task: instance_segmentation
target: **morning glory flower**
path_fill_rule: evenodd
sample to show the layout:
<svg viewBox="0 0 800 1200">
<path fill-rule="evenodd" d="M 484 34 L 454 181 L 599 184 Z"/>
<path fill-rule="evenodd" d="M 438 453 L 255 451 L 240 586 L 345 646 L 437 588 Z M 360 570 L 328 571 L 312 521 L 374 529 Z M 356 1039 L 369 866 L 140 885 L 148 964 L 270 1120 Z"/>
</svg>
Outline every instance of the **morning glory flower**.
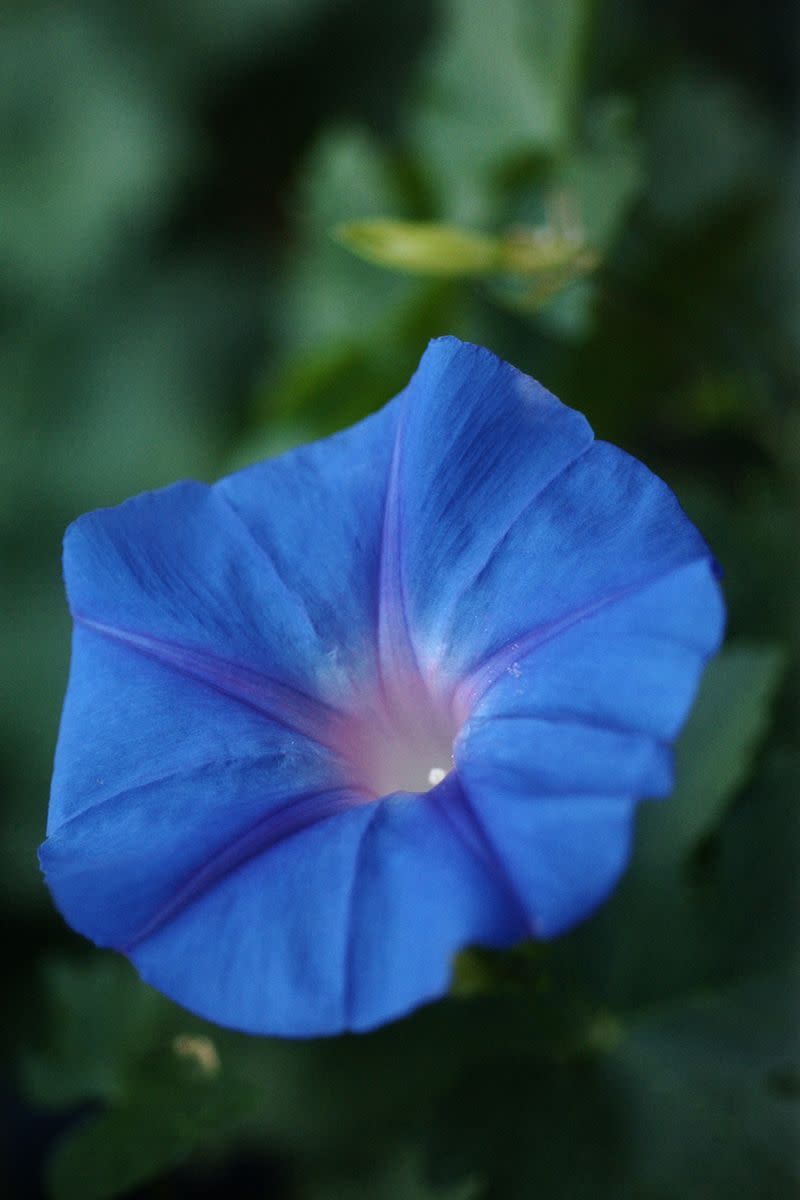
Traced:
<svg viewBox="0 0 800 1200">
<path fill-rule="evenodd" d="M 667 794 L 672 786 L 671 744 L 688 712 L 704 665 L 721 640 L 724 613 L 711 554 L 667 486 L 627 453 L 595 439 L 584 417 L 483 348 L 444 338 L 432 342 L 407 388 L 379 412 L 340 434 L 231 475 L 210 486 L 187 481 L 79 518 L 66 533 L 65 574 L 74 630 L 72 665 L 56 756 L 43 869 L 57 906 L 75 930 L 128 956 L 146 981 L 205 1018 L 252 1033 L 307 1036 L 373 1028 L 445 993 L 458 949 L 556 937 L 592 912 L 612 889 L 628 860 L 636 801 Z"/>
</svg>

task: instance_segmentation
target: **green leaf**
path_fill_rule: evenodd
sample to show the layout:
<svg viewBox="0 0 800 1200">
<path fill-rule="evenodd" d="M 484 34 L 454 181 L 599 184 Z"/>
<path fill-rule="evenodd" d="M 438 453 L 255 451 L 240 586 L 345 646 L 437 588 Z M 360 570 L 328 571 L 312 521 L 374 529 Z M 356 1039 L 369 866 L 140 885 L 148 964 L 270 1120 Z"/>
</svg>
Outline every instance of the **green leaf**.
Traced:
<svg viewBox="0 0 800 1200">
<path fill-rule="evenodd" d="M 342 244 L 367 261 L 413 274 L 429 274 L 453 277 L 483 276 L 502 267 L 502 246 L 498 238 L 448 225 L 423 222 L 411 222 L 386 219 L 373 219 L 340 224 L 334 232 Z"/>
<path fill-rule="evenodd" d="M 8 274 L 19 286 L 37 288 L 42 300 L 70 305 L 76 292 L 83 294 L 87 279 L 95 279 L 122 249 L 140 253 L 142 232 L 162 213 L 184 171 L 188 150 L 187 126 L 169 101 L 169 90 L 152 87 L 151 65 L 137 50 L 134 38 L 117 41 L 112 22 L 92 19 L 90 6 L 30 6 L 23 20 L 5 22 L 0 48 L 0 137 L 4 146 L 0 254 Z"/>
<path fill-rule="evenodd" d="M 620 1188 L 624 1147 L 624 1118 L 601 1065 L 589 1060 L 556 1062 L 524 1052 L 513 1056 L 499 1056 L 473 1062 L 443 1099 L 435 1115 L 428 1138 L 432 1178 L 449 1186 L 475 1177 L 483 1181 L 482 1200 L 527 1200 L 538 1195 L 553 1200 L 604 1200 L 629 1195 Z"/>
<path fill-rule="evenodd" d="M 707 667 L 695 705 L 678 742 L 676 754 L 676 788 L 668 800 L 643 804 L 639 814 L 636 851 L 632 874 L 652 884 L 657 875 L 676 872 L 685 866 L 690 852 L 718 825 L 728 803 L 747 779 L 759 744 L 769 725 L 771 706 L 785 667 L 785 653 L 775 645 L 741 642 L 728 645 Z"/>
<path fill-rule="evenodd" d="M 350 221 L 384 217 L 391 213 L 402 213 L 408 207 L 398 171 L 383 147 L 365 132 L 355 129 L 329 130 L 314 147 L 300 179 L 295 198 L 299 240 L 286 266 L 273 307 L 279 341 L 287 358 L 298 352 L 318 351 L 321 347 L 338 347 L 369 339 L 386 319 L 409 302 L 419 285 L 401 276 L 386 277 L 345 250 L 330 237 L 330 229 Z"/>
<path fill-rule="evenodd" d="M 57 1144 L 47 1171 L 55 1200 L 79 1196 L 89 1200 L 118 1195 L 169 1169 L 195 1152 L 218 1151 L 241 1138 L 255 1112 L 260 1111 L 263 1081 L 249 1076 L 235 1052 L 248 1042 L 214 1029 L 182 1011 L 139 980 L 130 964 L 120 957 L 104 954 L 82 963 L 51 963 L 45 977 L 51 1011 L 48 1043 L 23 1058 L 22 1084 L 33 1102 L 47 1106 L 83 1105 L 100 1100 L 104 1110 L 67 1130 Z"/>
<path fill-rule="evenodd" d="M 782 649 L 767 644 L 733 643 L 708 665 L 695 706 L 678 744 L 676 760 L 677 788 L 665 802 L 643 806 L 638 824 L 636 869 L 653 880 L 653 872 L 682 866 L 691 850 L 715 829 L 730 799 L 747 779 L 758 746 L 769 724 L 771 705 L 784 671 L 786 659 Z"/>
<path fill-rule="evenodd" d="M 479 1183 L 470 1179 L 445 1187 L 436 1186 L 427 1180 L 421 1153 L 416 1146 L 404 1146 L 379 1161 L 358 1162 L 346 1173 L 332 1175 L 328 1169 L 318 1183 L 314 1182 L 304 1193 L 308 1200 L 363 1200 L 368 1196 L 370 1200 L 476 1200 L 483 1193 Z"/>
<path fill-rule="evenodd" d="M 741 87 L 711 73 L 681 66 L 659 81 L 642 116 L 648 148 L 648 204 L 658 220 L 669 226 L 718 218 L 719 209 L 739 198 L 761 193 L 774 182 L 776 145 L 765 114 Z"/>
<path fill-rule="evenodd" d="M 200 1064 L 208 1058 L 189 1063 L 173 1054 L 175 1045 L 164 1047 L 166 1067 L 123 1104 L 70 1130 L 60 1141 L 48 1165 L 47 1177 L 54 1200 L 104 1200 L 124 1193 L 160 1175 L 199 1152 L 205 1155 L 223 1150 L 228 1142 L 240 1135 L 252 1119 L 255 1097 L 240 1085 L 229 1087 L 224 1077 L 224 1065 L 210 1068 Z M 212 1044 L 206 1039 L 193 1038 L 194 1042 Z"/>
<path fill-rule="evenodd" d="M 379 219 L 347 223 L 337 228 L 336 235 L 343 244 L 366 260 L 382 266 L 414 274 L 460 278 L 493 276 L 518 276 L 526 280 L 526 286 L 550 292 L 554 281 L 560 286 L 596 265 L 596 259 L 575 233 L 550 227 L 532 228 L 517 227 L 503 234 L 493 236 L 442 224 Z"/>
<path fill-rule="evenodd" d="M 796 1017 L 800 1000 L 800 971 L 791 967 L 741 983 L 675 998 L 674 1002 L 617 1017 L 600 1015 L 579 1054 L 486 1053 L 467 1067 L 437 1107 L 429 1138 L 433 1179 L 448 1184 L 476 1177 L 484 1181 L 484 1200 L 525 1200 L 533 1194 L 577 1200 L 617 1200 L 622 1197 L 662 1200 L 728 1200 L 732 1195 L 777 1200 L 794 1193 L 800 1178 L 800 1030 Z"/>
<path fill-rule="evenodd" d="M 626 1146 L 628 1172 L 640 1195 L 688 1200 L 729 1200 L 733 1196 L 778 1200 L 795 1193 L 800 1185 L 800 1024 L 800 969 L 790 969 L 699 996 L 636 1018 L 608 1062 L 614 1082 L 627 1098 Z"/>
<path fill-rule="evenodd" d="M 325 0 L 270 0 L 269 5 L 260 0 L 234 0 L 222 6 L 211 0 L 172 0 L 154 15 L 165 27 L 158 30 L 171 52 L 180 56 L 181 67 L 200 76 L 219 60 L 229 58 L 236 62 L 237 56 L 246 55 L 256 46 L 266 44 L 283 49 L 287 35 L 298 32 L 296 26 L 308 26 L 316 11 L 323 7 Z M 328 8 L 336 0 L 327 0 Z"/>
<path fill-rule="evenodd" d="M 396 273 L 387 275 L 348 251 L 331 237 L 331 229 L 355 219 L 367 221 L 405 210 L 406 202 L 395 164 L 375 140 L 358 130 L 330 131 L 313 149 L 296 194 L 299 240 L 282 278 L 278 279 L 271 303 L 280 350 L 274 357 L 256 396 L 257 421 L 281 422 L 299 440 L 329 433 L 351 423 L 378 407 L 404 386 L 419 357 L 420 342 L 431 336 L 429 325 L 432 313 L 441 313 L 448 305 L 443 283 L 422 282 Z M 268 454 L 281 444 L 281 434 L 270 427 L 244 448 L 240 457 L 258 455 L 262 444 Z"/>
<path fill-rule="evenodd" d="M 94 1100 L 116 1101 L 128 1094 L 138 1058 L 152 1039 L 169 1006 L 157 993 L 139 981 L 132 967 L 120 956 L 99 955 L 88 962 L 51 961 L 43 973 L 49 1019 L 47 1043 L 23 1058 L 23 1084 L 32 1101 L 45 1106 L 64 1106 Z"/>
<path fill-rule="evenodd" d="M 625 218 L 644 181 L 639 143 L 634 131 L 630 107 L 616 97 L 593 104 L 583 121 L 581 139 L 548 167 L 535 169 L 512 191 L 505 219 L 517 226 L 546 228 L 573 248 L 573 261 L 565 259 L 567 270 L 559 273 L 557 263 L 548 281 L 547 276 L 530 287 L 518 283 L 496 290 L 498 300 L 521 311 L 537 314 L 544 325 L 573 340 L 586 334 L 592 317 L 597 284 L 580 278 L 605 259 L 622 227 Z"/>
<path fill-rule="evenodd" d="M 562 969 L 577 975 L 592 995 L 617 1011 L 665 1001 L 703 987 L 727 983 L 748 970 L 771 970 L 797 948 L 800 918 L 795 837 L 800 811 L 794 800 L 800 780 L 800 763 L 773 754 L 735 805 L 729 804 L 752 773 L 757 746 L 767 727 L 770 706 L 781 672 L 781 654 L 773 647 L 742 643 L 727 648 L 713 664 L 678 747 L 678 785 L 675 797 L 642 805 L 633 861 L 611 900 L 591 919 L 553 947 Z"/>
<path fill-rule="evenodd" d="M 443 27 L 422 80 L 417 114 L 412 126 L 412 141 L 422 160 L 424 172 L 434 185 L 438 211 L 448 219 L 480 225 L 491 219 L 494 186 L 499 173 L 530 154 L 555 154 L 569 139 L 576 100 L 579 57 L 588 11 L 585 0 L 545 0 L 532 6 L 523 0 L 497 0 L 492 4 L 477 4 L 472 0 L 447 0 L 442 4 Z"/>
<path fill-rule="evenodd" d="M 115 1111 L 81 1125 L 63 1137 L 47 1164 L 46 1174 L 49 1193 L 53 1200 L 103 1200 L 126 1193 L 177 1166 L 187 1158 L 193 1145 L 192 1138 L 176 1136 L 174 1129 L 154 1117 L 146 1108 L 137 1112 Z"/>
<path fill-rule="evenodd" d="M 325 342 L 276 366 L 262 385 L 256 398 L 259 417 L 271 423 L 240 452 L 249 455 L 251 461 L 287 447 L 286 439 L 295 444 L 331 433 L 350 425 L 383 404 L 404 387 L 419 361 L 420 349 L 431 334 L 431 322 L 434 312 L 443 314 L 453 308 L 457 298 L 451 293 L 452 283 L 429 283 L 404 307 L 396 309 L 377 329 L 355 327 L 348 341 Z M 437 329 L 448 329 L 447 318 Z M 381 276 L 372 266 L 363 268 Z"/>
<path fill-rule="evenodd" d="M 547 185 L 550 191 L 565 198 L 573 206 L 577 221 L 588 244 L 597 250 L 607 251 L 617 236 L 632 204 L 642 190 L 646 180 L 639 137 L 636 133 L 631 106 L 619 97 L 610 97 L 593 105 L 585 115 L 580 142 L 559 162 L 548 176 Z"/>
</svg>

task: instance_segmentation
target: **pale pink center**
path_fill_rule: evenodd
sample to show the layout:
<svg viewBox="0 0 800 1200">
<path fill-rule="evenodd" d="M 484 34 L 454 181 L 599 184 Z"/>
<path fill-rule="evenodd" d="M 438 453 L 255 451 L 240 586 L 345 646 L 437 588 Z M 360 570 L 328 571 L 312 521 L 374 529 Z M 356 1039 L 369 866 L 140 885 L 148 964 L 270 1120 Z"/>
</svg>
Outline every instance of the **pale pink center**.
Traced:
<svg viewBox="0 0 800 1200">
<path fill-rule="evenodd" d="M 453 767 L 453 745 L 460 723 L 453 717 L 450 703 L 435 700 L 417 677 L 406 680 L 402 687 L 396 681 L 388 696 L 385 691 L 376 692 L 359 715 L 343 723 L 336 739 L 341 754 L 353 765 L 358 785 L 376 798 L 396 792 L 424 793 L 441 783 Z"/>
</svg>

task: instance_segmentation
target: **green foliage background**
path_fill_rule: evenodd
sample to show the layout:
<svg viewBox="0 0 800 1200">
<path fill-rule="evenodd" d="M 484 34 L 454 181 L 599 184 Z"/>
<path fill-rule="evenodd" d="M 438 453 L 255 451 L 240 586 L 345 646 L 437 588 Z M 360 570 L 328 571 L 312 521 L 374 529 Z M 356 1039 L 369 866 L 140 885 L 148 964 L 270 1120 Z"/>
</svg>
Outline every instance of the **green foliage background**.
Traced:
<svg viewBox="0 0 800 1200">
<path fill-rule="evenodd" d="M 8 1196 L 74 1198 L 251 1195 L 278 1200 L 549 1199 L 774 1200 L 799 1193 L 800 721 L 800 263 L 796 11 L 789 0 L 710 7 L 683 0 L 408 0 L 118 0 L 8 0 L 0 19 L 0 642 L 2 901 L 7 950 L 0 1028 Z M 635 864 L 612 902 L 580 930 L 552 946 L 460 957 L 451 999 L 371 1036 L 298 1044 L 236 1036 L 205 1025 L 142 986 L 124 961 L 86 946 L 55 917 L 35 866 L 69 648 L 58 556 L 63 528 L 77 514 L 184 476 L 206 478 L 349 423 L 386 401 L 405 381 L 429 337 L 446 332 L 487 344 L 587 414 L 600 435 L 638 454 L 670 482 L 721 558 L 730 613 L 729 646 L 712 668 L 680 747 L 677 796 L 642 811 Z"/>
</svg>

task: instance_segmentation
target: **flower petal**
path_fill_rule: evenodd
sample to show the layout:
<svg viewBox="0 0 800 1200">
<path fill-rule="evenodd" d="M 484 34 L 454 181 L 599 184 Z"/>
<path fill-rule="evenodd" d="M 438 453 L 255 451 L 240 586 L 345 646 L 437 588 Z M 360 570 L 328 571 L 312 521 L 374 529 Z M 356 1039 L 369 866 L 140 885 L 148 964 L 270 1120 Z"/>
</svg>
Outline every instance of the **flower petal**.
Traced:
<svg viewBox="0 0 800 1200">
<path fill-rule="evenodd" d="M 626 863 L 631 837 L 631 813 L 638 797 L 666 794 L 672 787 L 670 743 L 686 717 L 707 658 L 718 648 L 725 617 L 711 561 L 702 558 L 552 634 L 526 655 L 505 665 L 478 699 L 456 745 L 456 762 L 470 804 L 493 850 L 529 914 L 534 931 L 541 936 L 556 935 L 584 917 L 607 895 Z"/>
<path fill-rule="evenodd" d="M 580 796 L 538 797 L 527 791 L 521 774 L 507 787 L 493 778 L 469 774 L 464 779 L 464 787 L 476 817 L 496 855 L 497 866 L 529 919 L 531 933 L 545 939 L 562 933 L 587 916 L 608 896 L 628 862 L 632 835 L 634 802 L 626 797 Z M 498 740 L 511 732 L 500 723 L 495 732 Z"/>
<path fill-rule="evenodd" d="M 519 913 L 478 853 L 468 848 L 430 797 L 397 795 L 374 805 L 344 811 L 272 846 L 262 857 L 248 861 L 132 948 L 131 956 L 145 979 L 200 1014 L 248 1032 L 306 1036 L 367 1029 L 398 1016 L 447 990 L 454 952 L 473 941 L 502 946 L 519 939 L 523 930 Z"/>
<path fill-rule="evenodd" d="M 187 482 L 78 520 L 65 539 L 65 573 L 75 624 L 72 668 L 57 755 L 47 841 L 39 853 L 52 893 L 71 925 L 95 940 L 128 953 L 148 981 L 204 1016 L 250 1032 L 303 1036 L 372 1028 L 446 991 L 455 952 L 470 942 L 504 947 L 528 933 L 552 937 L 586 915 L 611 889 L 627 859 L 635 799 L 671 787 L 670 743 L 684 719 L 705 660 L 719 643 L 724 616 L 710 554 L 665 484 L 623 452 L 594 441 L 586 420 L 487 351 L 442 338 L 431 345 L 408 389 L 380 413 L 343 434 L 207 486 Z M 374 795 L 401 782 L 363 751 L 365 743 L 406 767 L 419 749 L 422 774 L 447 762 L 452 728 L 465 721 L 455 747 L 457 769 L 426 795 Z"/>
<path fill-rule="evenodd" d="M 697 615 L 718 639 L 722 612 L 715 583 L 708 587 L 708 571 L 713 564 L 705 542 L 683 512 L 670 488 L 636 460 L 614 446 L 597 442 L 546 490 L 501 541 L 473 586 L 465 591 L 450 626 L 454 657 L 464 671 L 474 673 L 479 691 L 495 674 L 548 639 L 603 608 L 612 607 L 696 562 L 706 564 L 703 606 L 698 606 L 692 586 L 671 589 L 677 608 Z"/>
<path fill-rule="evenodd" d="M 294 606 L 304 609 L 325 654 L 325 671 L 358 683 L 376 675 L 377 632 L 376 623 L 384 506 L 395 437 L 398 410 L 396 401 L 350 429 L 220 480 L 216 488 L 240 517 L 281 578 Z"/>
<path fill-rule="evenodd" d="M 692 561 L 709 557 L 708 549 L 667 486 L 640 463 L 615 447 L 594 441 L 585 419 L 559 402 L 535 382 L 482 349 L 445 338 L 431 344 L 406 394 L 399 433 L 401 516 L 399 531 L 406 616 L 419 661 L 433 681 L 441 674 L 456 681 L 509 649 L 517 657 L 556 626 L 573 620 Z"/>
<path fill-rule="evenodd" d="M 146 981 L 201 1016 L 245 1032 L 296 1037 L 330 1034 L 346 1028 L 345 990 L 350 892 L 362 837 L 372 815 L 372 806 L 354 807 L 274 844 L 266 853 L 249 859 L 132 947 L 128 954 Z"/>
<path fill-rule="evenodd" d="M 350 927 L 349 990 L 350 1027 L 356 1030 L 370 1029 L 448 991 L 455 953 L 471 943 L 501 948 L 521 940 L 528 932 L 524 916 L 497 870 L 465 802 L 458 777 L 453 772 L 437 789 L 423 796 L 398 794 L 380 802 L 362 843 L 353 893 Z"/>
<path fill-rule="evenodd" d="M 278 683 L 336 702 L 346 690 L 349 672 L 368 672 L 375 645 L 374 618 L 382 513 L 393 435 L 393 407 L 347 432 L 233 476 L 212 487 L 184 482 L 78 519 L 65 538 L 65 573 L 71 608 L 75 618 L 116 634 L 146 637 L 189 654 L 208 654 L 233 668 L 244 667 Z"/>
<path fill-rule="evenodd" d="M 193 899 L 238 864 L 280 839 L 364 798 L 349 790 L 342 762 L 329 750 L 269 720 L 254 709 L 176 673 L 174 669 L 89 629 L 76 629 L 73 665 L 56 762 L 48 839 L 41 851 L 41 861 L 56 903 L 73 926 L 97 942 L 124 949 L 143 930 Z M 92 739 L 92 728 L 103 732 Z"/>
<path fill-rule="evenodd" d="M 534 727 L 526 729 L 523 722 L 497 720 L 488 722 L 462 753 L 459 771 L 470 806 L 502 873 L 529 921 L 529 932 L 543 939 L 561 934 L 586 917 L 607 897 L 627 864 L 631 846 L 635 801 L 630 797 L 565 791 L 536 793 L 537 781 L 527 769 L 527 753 L 536 737 L 546 737 L 549 731 Z"/>
<path fill-rule="evenodd" d="M 724 627 L 724 608 L 711 561 L 705 558 L 678 569 L 655 583 L 626 595 L 543 640 L 524 657 L 509 657 L 497 674 L 476 677 L 464 685 L 460 700 L 472 710 L 473 720 L 505 716 L 526 716 L 562 725 L 584 722 L 597 727 L 647 735 L 656 741 L 673 740 L 685 720 L 707 660 L 719 647 Z"/>
<path fill-rule="evenodd" d="M 299 793 L 323 779 L 339 785 L 341 766 L 328 748 L 268 716 L 260 692 L 256 685 L 248 691 L 240 679 L 238 692 L 230 680 L 202 679 L 182 668 L 181 661 L 160 657 L 154 649 L 145 654 L 139 646 L 79 624 L 74 629 L 70 675 L 56 753 L 48 821 L 48 833 L 97 804 L 159 780 L 233 762 L 258 758 L 279 746 L 290 764 L 295 752 L 308 764 L 309 778 L 295 765 L 293 785 Z M 326 710 L 293 694 L 295 703 L 288 713 L 295 725 L 319 726 L 320 737 L 325 736 Z"/>
<path fill-rule="evenodd" d="M 454 608 L 491 557 L 497 545 L 520 518 L 534 498 L 590 447 L 593 433 L 583 416 L 562 404 L 536 382 L 482 348 L 447 337 L 431 342 L 402 400 L 403 408 L 399 431 L 398 513 L 405 606 L 412 636 L 425 663 L 442 658 L 450 645 Z"/>
</svg>

